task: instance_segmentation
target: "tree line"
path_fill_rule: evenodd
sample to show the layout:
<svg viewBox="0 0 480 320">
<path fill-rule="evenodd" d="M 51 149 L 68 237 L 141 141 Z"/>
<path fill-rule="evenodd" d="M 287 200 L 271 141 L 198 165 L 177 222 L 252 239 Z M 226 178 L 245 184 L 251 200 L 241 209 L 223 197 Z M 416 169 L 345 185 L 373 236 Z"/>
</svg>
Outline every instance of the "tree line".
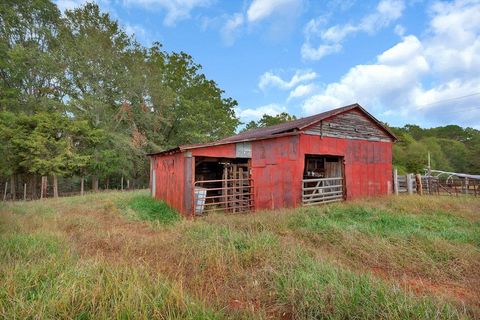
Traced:
<svg viewBox="0 0 480 320">
<path fill-rule="evenodd" d="M 428 128 L 422 128 L 417 125 L 408 124 L 402 127 L 391 127 L 392 131 L 396 134 L 399 139 L 393 148 L 393 165 L 398 168 L 400 173 L 423 173 L 428 164 L 428 155 L 430 152 L 431 164 L 432 169 L 461 173 L 480 174 L 480 131 L 473 128 L 463 128 L 457 125 L 451 125 Z"/>
<path fill-rule="evenodd" d="M 185 52 L 166 52 L 158 42 L 148 47 L 142 45 L 106 13 L 101 12 L 96 4 L 88 3 L 78 8 L 61 13 L 55 3 L 48 0 L 2 0 L 0 6 L 0 181 L 9 180 L 13 197 L 16 193 L 15 186 L 28 182 L 30 195 L 37 198 L 37 191 L 46 192 L 46 177 L 51 177 L 54 195 L 58 193 L 58 179 L 70 179 L 82 187 L 86 176 L 91 190 L 99 189 L 99 182 L 107 188 L 119 188 L 125 179 L 143 187 L 148 182 L 149 168 L 147 153 L 167 149 L 182 144 L 206 142 L 234 134 L 240 123 L 234 112 L 237 102 L 226 96 L 221 88 L 202 73 L 202 67 Z M 453 125 L 427 129 L 414 125 L 407 125 L 401 128 L 391 128 L 399 138 L 393 149 L 393 162 L 400 172 L 421 172 L 427 163 L 427 152 L 431 153 L 432 167 L 437 169 L 480 174 L 480 134 L 478 130 Z M 260 120 L 247 123 L 245 130 L 276 124 L 295 119 L 291 114 L 283 113 L 276 116 L 264 115 Z"/>
<path fill-rule="evenodd" d="M 149 170 L 147 153 L 166 149 L 181 144 L 205 142 L 233 134 L 240 122 L 233 111 L 238 102 L 224 94 L 217 84 L 202 73 L 202 67 L 185 52 L 166 52 L 158 42 L 148 47 L 142 45 L 106 13 L 101 12 L 96 4 L 88 3 L 81 7 L 61 13 L 55 3 L 49 0 L 4 0 L 0 5 L 0 141 L 0 177 L 10 178 L 13 187 L 18 184 L 17 178 L 31 183 L 35 194 L 38 177 L 52 177 L 55 192 L 58 177 L 90 177 L 92 190 L 98 189 L 99 180 L 120 182 L 119 176 L 145 186 Z"/>
</svg>

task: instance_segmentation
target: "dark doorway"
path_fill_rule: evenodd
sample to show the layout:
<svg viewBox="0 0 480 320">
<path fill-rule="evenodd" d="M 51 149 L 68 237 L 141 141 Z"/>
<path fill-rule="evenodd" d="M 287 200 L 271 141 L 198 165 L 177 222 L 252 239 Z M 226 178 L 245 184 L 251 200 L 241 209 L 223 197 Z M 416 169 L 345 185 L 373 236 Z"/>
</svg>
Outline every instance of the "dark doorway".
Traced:
<svg viewBox="0 0 480 320">
<path fill-rule="evenodd" d="M 345 190 L 344 183 L 344 168 L 343 157 L 326 155 L 305 155 L 305 164 L 302 185 L 302 201 L 304 205 L 315 205 L 313 204 L 341 201 L 344 199 Z"/>
<path fill-rule="evenodd" d="M 229 158 L 201 157 L 196 157 L 195 162 L 194 205 L 195 214 L 198 215 L 213 211 L 238 212 L 243 212 L 250 211 L 253 207 L 253 186 L 250 173 L 249 159 L 237 158 L 233 159 Z"/>
</svg>

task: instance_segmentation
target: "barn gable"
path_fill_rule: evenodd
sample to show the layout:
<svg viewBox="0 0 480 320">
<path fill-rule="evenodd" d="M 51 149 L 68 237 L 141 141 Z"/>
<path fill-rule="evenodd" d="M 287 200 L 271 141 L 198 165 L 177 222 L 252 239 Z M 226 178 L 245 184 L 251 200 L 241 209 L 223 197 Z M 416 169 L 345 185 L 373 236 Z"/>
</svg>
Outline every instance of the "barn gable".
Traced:
<svg viewBox="0 0 480 320">
<path fill-rule="evenodd" d="M 360 108 L 355 108 L 319 121 L 304 129 L 305 134 L 329 137 L 351 139 L 356 139 L 374 141 L 384 141 L 389 142 L 393 141 L 395 137 L 382 125 L 370 115 Z"/>
</svg>

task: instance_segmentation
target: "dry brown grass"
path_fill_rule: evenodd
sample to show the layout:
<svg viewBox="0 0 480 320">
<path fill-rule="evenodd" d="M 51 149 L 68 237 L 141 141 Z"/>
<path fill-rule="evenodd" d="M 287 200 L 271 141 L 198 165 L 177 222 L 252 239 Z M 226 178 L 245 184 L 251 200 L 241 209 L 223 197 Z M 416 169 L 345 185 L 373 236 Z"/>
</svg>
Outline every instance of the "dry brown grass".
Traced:
<svg viewBox="0 0 480 320">
<path fill-rule="evenodd" d="M 6 234 L 50 234 L 62 239 L 74 256 L 79 256 L 79 262 L 100 261 L 114 268 L 118 266 L 143 269 L 153 279 L 160 274 L 168 280 L 180 303 L 185 295 L 192 297 L 202 305 L 234 318 L 273 318 L 284 317 L 307 318 L 313 315 L 333 314 L 347 316 L 359 315 L 392 318 L 405 317 L 424 318 L 430 309 L 453 318 L 460 316 L 480 316 L 480 243 L 470 240 L 470 229 L 464 242 L 461 235 L 453 234 L 452 239 L 433 233 L 423 238 L 421 231 L 405 234 L 395 229 L 392 234 L 389 226 L 376 230 L 357 229 L 348 212 L 357 208 L 366 208 L 369 219 L 374 219 L 378 212 L 402 217 L 427 216 L 433 220 L 450 215 L 462 221 L 461 228 L 480 230 L 479 200 L 427 197 L 409 197 L 370 199 L 333 206 L 302 210 L 288 210 L 241 215 L 213 215 L 193 221 L 183 220 L 172 226 L 163 226 L 131 219 L 120 210 L 117 202 L 128 200 L 131 194 L 112 193 L 83 199 L 79 197 L 32 203 L 9 204 L 0 208 L 0 231 Z M 327 299 L 352 296 L 358 288 L 351 281 L 372 285 L 373 291 L 392 299 L 389 303 L 402 305 L 391 309 L 372 298 L 371 306 L 366 302 L 363 310 L 350 310 L 340 302 L 334 300 L 329 308 L 309 302 L 302 302 L 302 287 L 298 288 L 300 296 L 294 293 L 291 281 L 306 272 L 309 278 L 295 281 L 317 289 L 315 275 L 302 270 L 310 268 L 310 263 L 331 275 L 333 283 L 326 285 L 337 293 Z M 333 214 L 340 214 L 331 225 L 322 225 L 323 221 Z M 403 287 L 403 293 L 395 292 L 395 287 Z M 311 293 L 305 288 L 304 296 L 308 298 Z M 455 305 L 455 309 L 449 309 L 448 303 Z M 303 265 L 303 256 L 309 262 Z"/>
</svg>

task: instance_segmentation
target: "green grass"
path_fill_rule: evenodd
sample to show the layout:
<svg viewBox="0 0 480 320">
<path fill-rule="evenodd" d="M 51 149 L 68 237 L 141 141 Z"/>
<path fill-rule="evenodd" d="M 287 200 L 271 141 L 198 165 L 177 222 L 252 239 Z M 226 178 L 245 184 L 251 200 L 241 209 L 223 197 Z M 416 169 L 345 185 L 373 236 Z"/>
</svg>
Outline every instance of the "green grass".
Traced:
<svg viewBox="0 0 480 320">
<path fill-rule="evenodd" d="M 324 210 L 320 211 L 316 208 L 311 208 L 300 211 L 300 213 L 292 216 L 289 226 L 294 229 L 304 229 L 317 232 L 356 231 L 369 235 L 380 236 L 386 238 L 413 238 L 440 239 L 462 243 L 470 243 L 480 248 L 480 222 L 478 221 L 473 223 L 456 216 L 439 211 L 432 217 L 432 215 L 422 215 L 407 213 L 400 213 L 374 208 L 366 208 L 361 206 L 343 205 L 333 205 Z"/>
<path fill-rule="evenodd" d="M 461 319 L 480 317 L 480 285 L 479 200 L 429 197 L 391 197 L 316 207 L 241 215 L 213 214 L 201 219 L 191 220 L 181 219 L 178 214 L 163 203 L 150 198 L 147 192 L 114 192 L 34 202 L 0 203 L 0 318 L 71 319 L 274 319 L 278 318 L 309 319 Z"/>
<path fill-rule="evenodd" d="M 462 317 L 452 305 L 439 303 L 431 298 L 416 298 L 412 295 L 403 292 L 397 288 L 388 285 L 367 275 L 359 275 L 335 266 L 329 263 L 319 263 L 306 254 L 300 252 L 293 263 L 288 263 L 276 280 L 278 294 L 280 300 L 291 306 L 291 312 L 299 318 L 306 319 L 319 319 L 323 318 L 338 319 L 428 319 L 436 318 L 455 319 Z"/>
<path fill-rule="evenodd" d="M 169 284 L 167 280 L 160 276 L 151 276 L 145 266 L 132 267 L 124 264 L 112 264 L 102 259 L 83 260 L 69 251 L 64 239 L 46 234 L 13 234 L 1 236 L 0 253 L 2 260 L 0 268 L 0 318 L 9 319 L 23 319 L 27 318 L 44 319 L 104 319 L 108 318 L 125 319 L 149 319 L 153 318 L 174 319 L 216 319 L 221 317 L 221 313 L 212 311 Z"/>
<path fill-rule="evenodd" d="M 162 201 L 155 200 L 150 195 L 136 195 L 126 200 L 119 201 L 119 207 L 129 214 L 133 211 L 133 214 L 141 220 L 155 221 L 161 224 L 172 224 L 180 219 L 179 214 L 175 210 L 171 208 Z"/>
</svg>

